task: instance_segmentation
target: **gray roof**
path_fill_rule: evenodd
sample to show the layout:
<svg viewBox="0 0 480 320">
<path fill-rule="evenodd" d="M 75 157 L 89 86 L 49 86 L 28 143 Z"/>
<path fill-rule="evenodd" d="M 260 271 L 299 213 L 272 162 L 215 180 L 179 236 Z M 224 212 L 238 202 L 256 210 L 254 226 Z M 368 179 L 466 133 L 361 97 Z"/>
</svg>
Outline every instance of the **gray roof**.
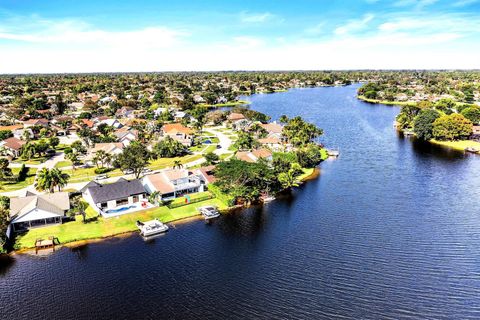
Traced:
<svg viewBox="0 0 480 320">
<path fill-rule="evenodd" d="M 48 194 L 36 195 L 30 192 L 25 197 L 15 198 L 10 198 L 10 215 L 11 219 L 20 217 L 26 214 L 35 208 L 39 209 L 56 214 L 62 217 L 66 211 L 70 209 L 70 205 L 69 194 L 66 192 L 50 193 Z"/>
<path fill-rule="evenodd" d="M 140 180 L 138 179 L 132 180 L 128 180 L 121 178 L 116 182 L 109 184 L 101 184 L 89 186 L 87 190 L 90 194 L 95 204 L 96 203 L 101 203 L 113 200 L 123 199 L 133 195 L 136 195 L 145 193 L 145 190 Z"/>
</svg>

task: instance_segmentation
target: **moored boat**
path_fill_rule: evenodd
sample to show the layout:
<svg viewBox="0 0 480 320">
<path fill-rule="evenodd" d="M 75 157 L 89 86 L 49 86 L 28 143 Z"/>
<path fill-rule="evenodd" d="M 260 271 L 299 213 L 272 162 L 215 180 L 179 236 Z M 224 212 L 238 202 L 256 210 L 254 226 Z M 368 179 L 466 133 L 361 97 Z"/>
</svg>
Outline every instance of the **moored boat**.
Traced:
<svg viewBox="0 0 480 320">
<path fill-rule="evenodd" d="M 206 221 L 207 220 L 212 219 L 220 216 L 220 214 L 217 208 L 213 206 L 204 206 L 199 208 L 198 209 L 201 214 L 202 214 Z"/>
<path fill-rule="evenodd" d="M 159 234 L 165 232 L 169 229 L 168 226 L 157 219 L 153 219 L 155 220 L 146 221 L 146 222 L 137 221 L 137 226 L 139 229 L 142 236 L 146 237 Z"/>
</svg>

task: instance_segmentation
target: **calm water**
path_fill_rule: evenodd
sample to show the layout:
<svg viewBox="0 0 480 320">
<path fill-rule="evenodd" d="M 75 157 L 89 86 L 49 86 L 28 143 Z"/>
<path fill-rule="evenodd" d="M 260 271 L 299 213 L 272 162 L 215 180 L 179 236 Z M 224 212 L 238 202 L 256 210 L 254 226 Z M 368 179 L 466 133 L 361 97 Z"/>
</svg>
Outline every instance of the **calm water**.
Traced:
<svg viewBox="0 0 480 320">
<path fill-rule="evenodd" d="M 324 143 L 341 148 L 339 160 L 323 162 L 319 179 L 309 182 L 293 193 L 262 208 L 254 208 L 223 217 L 209 226 L 201 221 L 179 224 L 166 235 L 148 244 L 136 236 L 93 244 L 74 250 L 64 248 L 46 259 L 22 255 L 0 261 L 0 319 L 191 319 L 198 318 L 221 319 L 479 319 L 480 311 L 480 157 L 468 156 L 412 142 L 397 136 L 392 126 L 398 108 L 366 104 L 354 98 L 357 86 L 331 88 L 297 89 L 285 93 L 251 96 L 254 108 L 276 117 L 299 114 L 325 129 Z"/>
</svg>

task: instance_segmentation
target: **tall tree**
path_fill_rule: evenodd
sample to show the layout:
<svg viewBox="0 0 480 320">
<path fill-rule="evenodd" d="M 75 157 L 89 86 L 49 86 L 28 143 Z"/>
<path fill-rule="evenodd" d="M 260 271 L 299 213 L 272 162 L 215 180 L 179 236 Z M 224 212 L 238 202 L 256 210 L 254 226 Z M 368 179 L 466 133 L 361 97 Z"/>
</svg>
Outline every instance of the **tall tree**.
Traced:
<svg viewBox="0 0 480 320">
<path fill-rule="evenodd" d="M 134 174 L 137 179 L 139 178 L 143 171 L 148 165 L 151 155 L 146 146 L 135 141 L 131 143 L 131 144 L 124 148 L 123 152 L 117 156 L 114 163 L 124 171 L 128 170 L 132 170 Z"/>
</svg>

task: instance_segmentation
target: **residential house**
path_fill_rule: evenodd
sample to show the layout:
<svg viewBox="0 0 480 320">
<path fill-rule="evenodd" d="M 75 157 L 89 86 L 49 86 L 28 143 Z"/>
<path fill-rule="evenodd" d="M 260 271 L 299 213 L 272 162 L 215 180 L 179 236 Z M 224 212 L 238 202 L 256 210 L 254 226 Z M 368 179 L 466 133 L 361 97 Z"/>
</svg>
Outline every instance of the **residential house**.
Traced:
<svg viewBox="0 0 480 320">
<path fill-rule="evenodd" d="M 24 122 L 24 127 L 27 128 L 35 126 L 39 126 L 48 127 L 49 123 L 49 120 L 45 119 L 41 118 L 43 119 L 30 119 Z"/>
<path fill-rule="evenodd" d="M 240 151 L 235 154 L 236 158 L 240 160 L 253 163 L 258 161 L 260 159 L 264 159 L 268 161 L 272 161 L 273 159 L 273 155 L 271 151 L 267 149 L 263 148 L 259 148 L 261 149 L 255 149 L 251 151 Z"/>
<path fill-rule="evenodd" d="M 66 216 L 67 211 L 70 209 L 70 205 L 69 194 L 66 192 L 51 193 L 38 195 L 27 191 L 25 197 L 13 198 L 10 199 L 10 225 L 13 231 L 21 231 L 30 229 L 30 228 L 62 223 Z"/>
<path fill-rule="evenodd" d="M 216 166 L 214 165 L 209 165 L 211 166 L 202 167 L 194 171 L 194 172 L 200 179 L 203 184 L 207 185 L 211 183 L 214 183 L 216 179 L 214 175 L 214 170 Z"/>
<path fill-rule="evenodd" d="M 125 147 L 127 146 L 138 138 L 138 132 L 137 130 L 127 129 L 122 128 L 114 132 L 114 134 L 116 137 L 118 142 L 122 143 Z"/>
<path fill-rule="evenodd" d="M 123 107 L 119 109 L 118 109 L 115 115 L 118 117 L 123 118 L 133 118 L 134 116 L 134 109 L 130 107 Z"/>
<path fill-rule="evenodd" d="M 124 148 L 124 144 L 120 142 L 116 142 L 112 143 L 96 143 L 94 147 L 89 150 L 89 154 L 87 158 L 88 159 L 93 159 L 96 153 L 101 150 L 108 154 L 114 155 L 122 153 Z"/>
<path fill-rule="evenodd" d="M 227 122 L 231 124 L 232 128 L 235 130 L 242 130 L 246 128 L 250 123 L 245 117 L 243 114 L 239 113 L 230 113 L 227 117 Z"/>
<path fill-rule="evenodd" d="M 279 124 L 275 122 L 271 122 L 273 123 L 260 124 L 261 127 L 267 131 L 268 135 L 268 137 L 274 137 L 280 139 L 282 139 L 283 125 Z"/>
<path fill-rule="evenodd" d="M 101 213 L 107 210 L 111 210 L 122 206 L 135 204 L 146 200 L 146 193 L 141 181 L 138 179 L 128 180 L 121 178 L 117 181 L 109 184 L 101 184 L 93 181 L 86 185 L 81 191 L 85 200 L 96 210 Z"/>
<path fill-rule="evenodd" d="M 109 118 L 105 119 L 102 116 L 100 119 L 100 117 L 96 119 L 97 121 L 95 124 L 96 128 L 97 127 L 101 124 L 105 124 L 109 126 L 113 127 L 116 129 L 123 127 L 122 123 L 121 123 L 116 119 Z"/>
<path fill-rule="evenodd" d="M 192 146 L 193 144 L 193 135 L 194 131 L 190 128 L 186 127 L 179 123 L 174 123 L 172 124 L 165 124 L 162 128 L 162 136 L 164 137 L 168 136 L 177 141 L 188 147 Z"/>
<path fill-rule="evenodd" d="M 282 142 L 282 140 L 274 136 L 269 137 L 263 138 L 258 139 L 258 141 L 262 146 L 274 151 L 281 151 L 285 149 L 285 147 Z"/>
<path fill-rule="evenodd" d="M 9 155 L 14 158 L 16 158 L 20 156 L 22 150 L 23 144 L 24 146 L 26 142 L 17 138 L 13 137 L 10 137 L 0 142 L 0 147 Z"/>
<path fill-rule="evenodd" d="M 187 169 L 167 169 L 156 174 L 148 175 L 143 178 L 142 183 L 146 191 L 150 194 L 158 191 L 161 200 L 166 201 L 191 193 L 199 192 L 203 192 L 205 183 L 203 183 L 200 177 Z"/>
</svg>

